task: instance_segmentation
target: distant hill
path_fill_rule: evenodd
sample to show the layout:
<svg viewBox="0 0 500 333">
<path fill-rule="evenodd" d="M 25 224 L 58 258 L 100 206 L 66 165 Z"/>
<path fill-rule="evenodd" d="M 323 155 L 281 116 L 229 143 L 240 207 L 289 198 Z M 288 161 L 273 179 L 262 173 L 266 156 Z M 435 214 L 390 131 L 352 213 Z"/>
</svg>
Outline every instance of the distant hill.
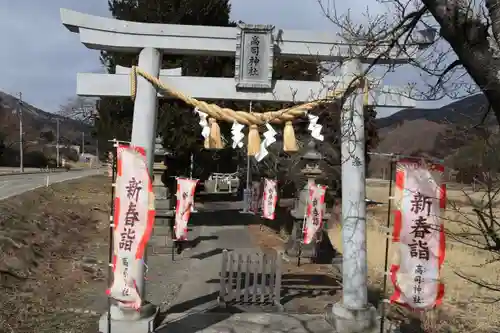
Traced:
<svg viewBox="0 0 500 333">
<path fill-rule="evenodd" d="M 65 145 L 81 145 L 83 136 L 85 142 L 85 146 L 89 148 L 94 145 L 94 141 L 91 136 L 92 127 L 82 122 L 44 111 L 25 102 L 22 102 L 22 109 L 24 140 L 26 153 L 43 151 L 45 146 L 56 143 L 57 121 L 59 118 L 60 144 Z M 12 156 L 18 157 L 19 149 L 19 120 L 17 112 L 18 104 L 18 98 L 0 91 L 0 133 L 3 145 L 3 153 L 0 160 L 0 165 L 7 165 L 13 163 L 18 163 L 18 161 L 12 161 Z M 31 163 L 26 159 L 27 166 Z"/>
<path fill-rule="evenodd" d="M 375 151 L 386 153 L 397 153 L 407 155 L 425 155 L 446 160 L 457 154 L 458 149 L 465 148 L 474 137 L 472 128 L 481 123 L 487 110 L 488 104 L 484 95 L 478 94 L 459 100 L 437 109 L 404 109 L 388 117 L 377 119 L 376 123 L 379 131 L 380 142 Z M 374 157 L 371 162 L 370 169 L 372 176 L 380 176 L 381 170 L 388 165 L 387 159 Z M 489 113 L 483 124 L 496 129 L 498 125 L 494 115 Z"/>
<path fill-rule="evenodd" d="M 388 117 L 380 118 L 376 121 L 379 128 L 393 127 L 405 121 L 420 120 L 425 119 L 425 120 L 441 124 L 451 124 L 470 125 L 474 123 L 479 123 L 487 107 L 487 101 L 483 94 L 477 94 L 451 103 L 438 109 L 420 109 L 422 108 L 406 109 L 402 110 Z"/>
</svg>

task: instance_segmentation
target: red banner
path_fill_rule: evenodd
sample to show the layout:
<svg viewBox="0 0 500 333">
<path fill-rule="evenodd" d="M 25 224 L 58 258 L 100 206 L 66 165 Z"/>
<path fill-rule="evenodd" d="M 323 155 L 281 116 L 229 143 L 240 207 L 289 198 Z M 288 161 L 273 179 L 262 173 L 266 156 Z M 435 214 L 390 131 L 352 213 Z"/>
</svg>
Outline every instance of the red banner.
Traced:
<svg viewBox="0 0 500 333">
<path fill-rule="evenodd" d="M 303 244 L 310 244 L 314 238 L 314 236 L 318 230 L 320 230 L 323 221 L 324 211 L 324 204 L 327 186 L 317 185 L 313 183 L 309 183 L 309 197 L 308 199 L 306 215 L 303 226 Z"/>
<path fill-rule="evenodd" d="M 142 258 L 153 228 L 155 215 L 153 189 L 146 161 L 146 154 L 142 147 L 119 145 L 117 149 L 117 175 L 115 187 L 114 218 L 114 232 L 113 241 L 114 247 L 113 266 L 114 278 L 113 283 L 107 293 L 111 297 L 117 300 L 125 307 L 140 308 L 142 302 L 141 297 L 137 288 L 135 278 L 142 270 L 138 269 L 143 265 Z"/>
<path fill-rule="evenodd" d="M 442 178 L 444 171 L 444 166 L 437 164 L 427 164 L 423 161 L 410 159 L 405 159 L 397 162 L 396 181 L 396 208 L 394 222 L 393 243 L 397 244 L 398 260 L 391 266 L 391 279 L 396 290 L 389 301 L 403 305 L 415 310 L 424 310 L 432 308 L 441 304 L 444 294 L 444 286 L 440 281 L 441 267 L 445 257 L 445 239 L 444 226 L 441 216 L 441 210 L 446 199 L 442 184 Z"/>
<path fill-rule="evenodd" d="M 187 240 L 187 234 L 188 230 L 187 226 L 194 203 L 194 197 L 196 186 L 199 180 L 195 179 L 177 178 L 177 191 L 176 195 L 177 199 L 176 204 L 176 211 L 175 218 L 174 235 L 176 240 Z"/>
<path fill-rule="evenodd" d="M 265 178 L 264 181 L 264 188 L 262 204 L 263 217 L 270 220 L 275 220 L 275 209 L 278 197 L 277 188 L 277 181 Z"/>
</svg>

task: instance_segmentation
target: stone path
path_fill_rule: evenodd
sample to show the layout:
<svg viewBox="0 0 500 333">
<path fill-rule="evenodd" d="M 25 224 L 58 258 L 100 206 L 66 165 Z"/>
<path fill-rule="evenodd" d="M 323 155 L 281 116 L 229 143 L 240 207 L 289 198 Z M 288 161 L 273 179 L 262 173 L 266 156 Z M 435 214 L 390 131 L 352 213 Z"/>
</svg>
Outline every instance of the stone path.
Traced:
<svg viewBox="0 0 500 333">
<path fill-rule="evenodd" d="M 171 251 L 172 242 L 168 233 L 168 226 L 155 226 L 154 234 L 151 239 L 147 257 L 148 267 L 146 286 L 147 300 L 159 306 L 161 311 L 165 310 L 173 301 L 176 297 L 189 272 L 191 261 L 190 254 L 191 250 L 187 249 L 183 254 L 179 255 L 175 254 L 173 261 Z M 197 227 L 190 230 L 189 235 L 189 239 L 196 239 L 202 231 L 203 227 Z"/>
<path fill-rule="evenodd" d="M 219 211 L 226 209 L 235 209 L 235 203 L 212 203 L 197 207 L 199 213 L 192 216 L 190 238 L 194 243 L 194 247 L 185 251 L 176 261 L 172 262 L 170 253 L 153 255 L 149 260 L 151 267 L 159 267 L 154 274 L 147 274 L 152 277 L 148 284 L 150 299 L 157 304 L 163 304 L 162 308 L 169 307 L 156 333 L 248 333 L 252 332 L 269 333 L 289 332 L 296 333 L 333 333 L 332 329 L 324 320 L 322 315 L 281 314 L 275 313 L 224 313 L 216 307 L 217 303 L 219 271 L 223 249 L 254 250 L 247 226 L 241 225 L 251 216 L 239 214 L 235 211 Z M 153 236 L 152 244 L 162 240 L 160 236 Z M 202 222 L 204 226 L 195 226 Z M 163 229 L 157 229 L 157 234 Z M 158 284 L 153 280 L 158 279 Z M 175 273 L 164 273 L 169 271 Z M 162 279 L 166 279 L 162 284 Z"/>
<path fill-rule="evenodd" d="M 197 237 L 200 241 L 198 245 L 191 250 L 190 256 L 189 273 L 182 285 L 182 287 L 175 300 L 171 305 L 168 313 L 178 313 L 188 311 L 199 311 L 209 309 L 215 305 L 219 289 L 219 274 L 222 257 L 222 251 L 225 249 L 231 250 L 236 249 L 252 249 L 252 244 L 247 226 L 237 225 L 232 224 L 244 221 L 241 220 L 247 217 L 234 212 L 203 212 L 201 209 L 199 215 L 193 219 L 196 224 L 196 218 L 203 219 L 203 223 L 214 225 L 206 225 L 199 227 L 200 233 Z M 168 321 L 168 317 L 164 321 Z"/>
<path fill-rule="evenodd" d="M 228 314 L 206 313 L 188 314 L 187 315 L 177 314 L 175 319 L 164 328 L 159 330 L 158 333 L 262 333 L 279 333 L 283 332 L 292 333 L 334 333 L 333 329 L 327 323 L 321 315 L 282 314 L 274 313 L 248 313 Z"/>
</svg>

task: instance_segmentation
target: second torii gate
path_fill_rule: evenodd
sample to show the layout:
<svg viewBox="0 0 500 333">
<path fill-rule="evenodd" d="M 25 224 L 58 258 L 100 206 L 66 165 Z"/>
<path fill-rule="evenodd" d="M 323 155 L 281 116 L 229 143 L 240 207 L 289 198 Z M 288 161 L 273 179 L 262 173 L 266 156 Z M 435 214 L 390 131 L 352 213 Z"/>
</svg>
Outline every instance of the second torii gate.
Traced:
<svg viewBox="0 0 500 333">
<path fill-rule="evenodd" d="M 177 91 L 197 99 L 269 101 L 298 103 L 328 97 L 332 88 L 345 87 L 354 79 L 363 75 L 362 63 L 372 63 L 376 58 L 379 64 L 398 63 L 407 63 L 410 59 L 397 51 L 387 57 L 384 49 L 362 55 L 363 46 L 354 46 L 332 37 L 330 33 L 322 33 L 303 31 L 275 31 L 272 25 L 240 25 L 236 27 L 215 27 L 144 23 L 123 21 L 93 16 L 62 9 L 61 14 L 62 23 L 71 31 L 78 33 L 83 44 L 92 49 L 135 53 L 139 54 L 138 67 Z M 341 116 L 342 183 L 350 186 L 342 186 L 343 264 L 343 301 L 333 306 L 334 323 L 338 332 L 360 332 L 373 326 L 375 311 L 368 303 L 367 288 L 365 177 L 364 98 L 362 89 L 357 88 L 347 101 Z M 147 153 L 148 167 L 152 171 L 156 128 L 158 91 L 145 79 L 139 76 L 137 83 L 137 91 L 135 100 L 131 144 L 144 147 Z M 235 78 L 187 77 L 160 69 L 162 53 L 188 55 L 235 57 Z M 272 81 L 273 56 L 308 59 L 316 61 L 343 62 L 341 77 L 327 77 L 317 82 L 284 80 Z M 119 68 L 116 74 L 77 73 L 77 94 L 83 96 L 131 96 L 129 69 Z M 154 317 L 154 311 L 127 312 L 113 307 L 111 313 L 114 329 L 136 333 L 148 332 L 150 323 Z M 385 86 L 375 86 L 370 90 L 368 104 L 374 106 L 403 108 L 415 106 L 415 102 L 407 97 L 403 90 Z M 135 277 L 141 296 L 145 295 L 143 271 Z M 251 59 L 255 54 L 255 41 L 259 42 L 260 57 L 258 62 Z M 418 45 L 406 50 L 405 54 L 417 54 Z M 105 324 L 100 326 L 101 332 L 107 332 Z"/>
</svg>

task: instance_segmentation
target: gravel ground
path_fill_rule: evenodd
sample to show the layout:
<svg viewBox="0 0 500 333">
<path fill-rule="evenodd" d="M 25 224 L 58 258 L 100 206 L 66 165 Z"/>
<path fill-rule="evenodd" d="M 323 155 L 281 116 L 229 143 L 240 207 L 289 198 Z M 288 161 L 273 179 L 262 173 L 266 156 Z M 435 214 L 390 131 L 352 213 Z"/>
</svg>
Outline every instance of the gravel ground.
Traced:
<svg viewBox="0 0 500 333">
<path fill-rule="evenodd" d="M 182 284 L 188 277 L 192 263 L 190 256 L 191 249 L 185 249 L 181 255 L 175 254 L 174 258 L 172 261 L 171 248 L 171 242 L 167 227 L 157 224 L 154 231 L 150 244 L 148 254 L 148 271 L 146 285 L 146 291 L 148 298 L 153 304 L 160 305 L 160 310 L 163 311 L 174 301 L 181 288 Z M 199 234 L 200 228 L 192 228 L 188 235 L 189 240 L 195 239 Z"/>
<path fill-rule="evenodd" d="M 0 301 L 0 332 L 47 333 L 95 333 L 98 329 L 98 317 L 107 310 L 107 298 L 106 294 L 108 265 L 110 194 L 109 178 L 97 176 L 54 185 L 48 188 L 41 188 L 0 202 L 0 290 L 2 294 Z M 149 300 L 165 309 L 175 298 L 190 268 L 189 250 L 172 262 L 170 251 L 159 234 L 165 231 L 163 226 L 157 226 L 149 251 L 149 269 L 146 287 Z M 190 237 L 196 237 L 196 228 Z"/>
</svg>

